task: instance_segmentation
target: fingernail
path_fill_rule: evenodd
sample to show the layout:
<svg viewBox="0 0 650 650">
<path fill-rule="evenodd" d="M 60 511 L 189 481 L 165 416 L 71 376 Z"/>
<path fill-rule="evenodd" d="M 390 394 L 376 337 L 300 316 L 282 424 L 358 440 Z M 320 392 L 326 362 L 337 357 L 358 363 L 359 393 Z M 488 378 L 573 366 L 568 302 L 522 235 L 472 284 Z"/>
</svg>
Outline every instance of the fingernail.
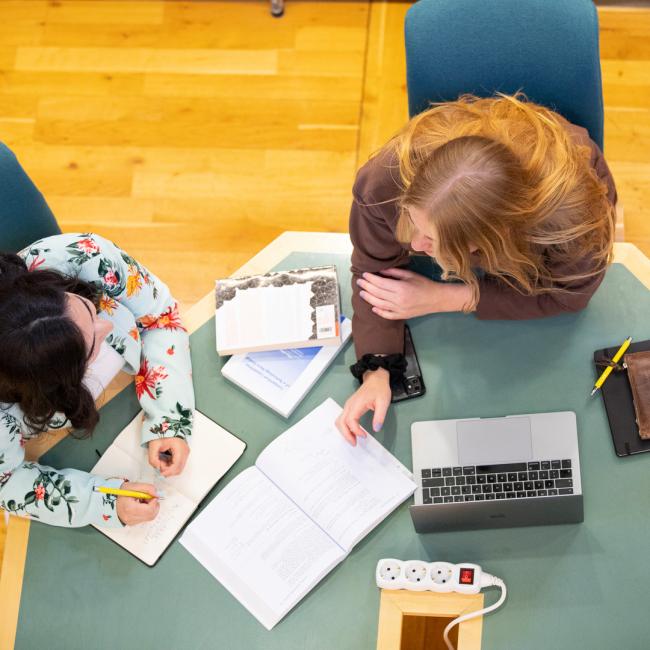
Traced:
<svg viewBox="0 0 650 650">
<path fill-rule="evenodd" d="M 375 423 L 374 422 L 373 427 L 374 432 L 379 432 L 381 429 L 383 425 L 383 423 Z"/>
</svg>

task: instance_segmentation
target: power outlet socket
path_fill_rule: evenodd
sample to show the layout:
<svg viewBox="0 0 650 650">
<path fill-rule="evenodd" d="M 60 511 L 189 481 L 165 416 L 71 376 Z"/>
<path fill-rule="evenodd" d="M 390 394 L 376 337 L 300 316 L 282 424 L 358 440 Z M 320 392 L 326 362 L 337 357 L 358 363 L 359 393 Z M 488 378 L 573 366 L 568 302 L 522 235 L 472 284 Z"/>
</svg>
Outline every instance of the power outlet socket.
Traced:
<svg viewBox="0 0 650 650">
<path fill-rule="evenodd" d="M 454 590 L 453 576 L 454 570 L 454 565 L 446 562 L 435 562 L 430 564 L 429 569 L 429 573 L 431 581 L 436 587 L 436 591 L 443 592 L 450 592 Z"/>
<path fill-rule="evenodd" d="M 445 562 L 435 562 L 429 563 L 417 560 L 403 561 L 392 558 L 387 558 L 379 561 L 376 568 L 376 583 L 378 587 L 386 589 L 404 589 L 414 591 L 430 591 L 442 593 L 454 592 L 468 594 L 478 593 L 484 585 L 482 581 L 483 575 L 481 567 L 472 563 L 453 564 Z"/>
<path fill-rule="evenodd" d="M 423 591 L 427 590 L 427 579 L 429 571 L 429 567 L 426 562 L 415 560 L 404 562 L 403 569 L 404 579 L 411 584 L 410 589 L 413 590 Z"/>
<path fill-rule="evenodd" d="M 388 588 L 396 588 L 391 586 L 392 585 L 401 584 L 403 579 L 402 572 L 402 562 L 399 560 L 388 558 L 380 561 L 377 566 L 376 571 L 376 581 L 378 585 L 381 581 L 383 587 Z"/>
</svg>

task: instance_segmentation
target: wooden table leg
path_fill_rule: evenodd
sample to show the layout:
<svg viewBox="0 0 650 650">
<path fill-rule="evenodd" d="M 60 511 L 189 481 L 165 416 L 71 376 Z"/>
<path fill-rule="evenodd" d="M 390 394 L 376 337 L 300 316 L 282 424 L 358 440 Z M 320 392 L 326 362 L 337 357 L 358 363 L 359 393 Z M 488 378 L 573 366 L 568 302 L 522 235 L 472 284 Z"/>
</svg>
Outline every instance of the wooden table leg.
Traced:
<svg viewBox="0 0 650 650">
<path fill-rule="evenodd" d="M 11 650 L 14 646 L 20 604 L 20 600 L 30 524 L 28 519 L 12 516 L 8 525 L 1 573 L 2 579 L 0 583 L 0 650 Z"/>
</svg>

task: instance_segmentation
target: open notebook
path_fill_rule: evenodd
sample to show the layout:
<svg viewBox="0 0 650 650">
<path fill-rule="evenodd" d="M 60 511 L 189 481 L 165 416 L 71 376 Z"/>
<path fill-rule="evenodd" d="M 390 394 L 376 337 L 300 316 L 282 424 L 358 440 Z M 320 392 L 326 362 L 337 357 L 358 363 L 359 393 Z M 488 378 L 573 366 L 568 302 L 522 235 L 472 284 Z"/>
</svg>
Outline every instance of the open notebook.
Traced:
<svg viewBox="0 0 650 650">
<path fill-rule="evenodd" d="M 329 398 L 311 413 L 272 442 L 259 456 L 255 465 L 235 477 L 187 528 L 179 541 L 269 630 L 334 567 L 345 558 L 356 544 L 414 492 L 415 486 L 411 473 L 371 436 L 358 441 L 357 447 L 350 446 L 337 431 L 334 423 L 342 408 Z"/>
<path fill-rule="evenodd" d="M 198 411 L 195 410 L 191 450 L 185 469 L 181 475 L 169 478 L 156 477 L 154 470 L 148 462 L 146 450 L 140 445 L 142 412 L 118 435 L 91 472 L 103 476 L 124 476 L 133 481 L 153 483 L 159 492 L 164 492 L 159 513 L 154 521 L 119 529 L 97 527 L 97 529 L 151 567 L 171 543 L 206 495 L 242 454 L 247 445 Z"/>
</svg>

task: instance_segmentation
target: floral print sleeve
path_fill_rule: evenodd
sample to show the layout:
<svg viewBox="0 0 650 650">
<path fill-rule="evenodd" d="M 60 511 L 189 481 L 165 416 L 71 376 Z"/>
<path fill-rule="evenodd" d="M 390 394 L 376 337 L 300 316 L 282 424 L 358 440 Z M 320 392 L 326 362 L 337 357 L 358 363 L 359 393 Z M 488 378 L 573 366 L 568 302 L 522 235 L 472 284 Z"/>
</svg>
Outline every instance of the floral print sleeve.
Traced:
<svg viewBox="0 0 650 650">
<path fill-rule="evenodd" d="M 102 290 L 99 317 L 112 321 L 114 328 L 107 341 L 124 359 L 126 370 L 135 375 L 135 389 L 145 414 L 142 432 L 143 445 L 156 438 L 177 437 L 187 440 L 191 436 L 194 404 L 188 335 L 180 320 L 177 306 L 166 285 L 113 243 L 95 234 L 64 234 L 40 240 L 21 252 L 31 273 L 50 268 L 93 283 Z M 18 404 L 0 404 L 0 507 L 11 513 L 55 525 L 71 527 L 93 524 L 109 527 L 122 525 L 116 513 L 116 498 L 95 491 L 98 486 L 119 487 L 125 478 L 104 478 L 74 469 L 56 469 L 25 460 L 23 446 L 29 431 Z M 62 420 L 50 423 L 52 427 L 66 426 Z"/>
<path fill-rule="evenodd" d="M 35 243 L 23 253 L 29 269 L 55 268 L 94 283 L 101 289 L 100 316 L 114 322 L 114 330 L 106 340 L 118 353 L 122 354 L 135 375 L 135 390 L 145 414 L 142 431 L 142 444 L 158 438 L 176 437 L 188 440 L 191 435 L 194 403 L 188 335 L 179 317 L 178 306 L 165 284 L 112 242 L 94 233 L 57 235 Z"/>
<path fill-rule="evenodd" d="M 118 487 L 124 482 L 122 478 L 106 479 L 73 469 L 58 470 L 32 462 L 25 462 L 23 449 L 25 437 L 25 430 L 19 409 L 13 405 L 0 405 L 0 507 L 11 513 L 58 526 L 75 527 L 93 524 L 109 527 L 122 527 L 115 511 L 115 499 L 94 491 L 99 486 Z"/>
</svg>

